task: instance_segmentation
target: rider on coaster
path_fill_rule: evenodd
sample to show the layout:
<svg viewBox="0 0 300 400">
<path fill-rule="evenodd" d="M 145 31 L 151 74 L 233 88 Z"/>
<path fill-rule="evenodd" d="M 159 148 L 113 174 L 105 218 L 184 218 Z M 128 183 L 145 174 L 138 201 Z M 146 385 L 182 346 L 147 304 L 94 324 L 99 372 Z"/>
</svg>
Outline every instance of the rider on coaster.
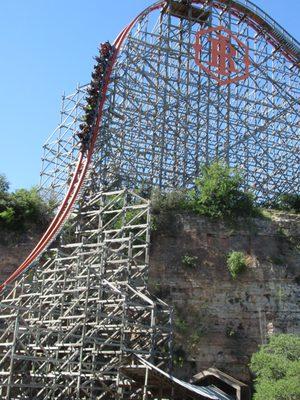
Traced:
<svg viewBox="0 0 300 400">
<path fill-rule="evenodd" d="M 107 41 L 107 42 L 101 44 L 100 47 L 100 51 L 101 55 L 105 56 L 103 57 L 108 57 L 112 48 L 111 44 Z"/>
<path fill-rule="evenodd" d="M 76 133 L 81 142 L 83 151 L 87 150 L 91 137 L 91 128 L 94 120 L 96 107 L 100 89 L 101 85 L 101 81 L 106 69 L 108 60 L 112 49 L 112 45 L 107 41 L 107 42 L 100 44 L 100 55 L 95 57 L 97 63 L 94 67 L 94 71 L 92 74 L 92 81 L 87 91 L 88 95 L 86 98 L 87 104 L 84 108 L 85 114 L 83 118 L 84 123 L 79 126 L 80 131 Z"/>
</svg>

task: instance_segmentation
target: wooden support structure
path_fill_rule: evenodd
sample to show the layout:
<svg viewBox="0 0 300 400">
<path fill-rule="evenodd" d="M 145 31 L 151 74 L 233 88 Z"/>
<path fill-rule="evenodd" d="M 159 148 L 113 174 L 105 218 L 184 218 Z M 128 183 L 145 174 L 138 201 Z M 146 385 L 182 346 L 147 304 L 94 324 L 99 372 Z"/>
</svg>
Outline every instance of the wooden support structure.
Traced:
<svg viewBox="0 0 300 400">
<path fill-rule="evenodd" d="M 150 207 L 148 201 L 130 191 L 123 190 L 111 192 L 102 192 L 90 196 L 86 191 L 84 205 L 75 212 L 56 246 L 50 248 L 39 263 L 14 284 L 1 301 L 0 344 L 0 396 L 2 400 L 17 399 L 62 399 L 69 398 L 76 399 L 109 398 L 114 399 L 119 388 L 123 386 L 118 367 L 125 356 L 132 353 L 139 354 L 162 366 L 167 366 L 170 360 L 170 344 L 171 332 L 169 307 L 161 301 L 152 297 L 147 290 L 147 281 L 149 258 Z"/>
<path fill-rule="evenodd" d="M 58 221 L 44 246 L 38 248 L 30 260 L 30 268 L 0 295 L 0 400 L 99 399 L 134 399 L 130 396 L 135 380 L 126 377 L 123 360 L 131 354 L 142 357 L 140 364 L 148 374 L 136 393 L 136 399 L 147 398 L 155 374 L 172 386 L 169 398 L 176 398 L 176 391 L 187 386 L 165 376 L 161 371 L 170 363 L 171 314 L 168 306 L 148 292 L 147 280 L 149 265 L 150 225 L 150 207 L 149 196 L 153 187 L 166 191 L 192 188 L 202 166 L 221 160 L 229 166 L 242 168 L 246 188 L 252 190 L 258 200 L 268 204 L 281 193 L 298 193 L 300 189 L 299 162 L 300 140 L 299 132 L 300 44 L 261 10 L 246 0 L 203 0 L 199 2 L 170 0 L 167 4 L 161 0 L 149 7 L 126 28 L 116 41 L 122 44 L 112 71 L 101 109 L 96 119 L 93 153 L 87 164 L 77 163 L 83 155 L 78 135 L 84 116 L 88 86 L 78 87 L 72 95 L 64 96 L 60 124 L 45 144 L 41 177 L 42 195 L 62 200 L 67 192 L 72 202 L 62 202 L 63 218 Z M 217 45 L 219 54 L 212 63 L 211 45 L 213 37 L 205 36 L 198 55 L 196 40 L 205 23 L 218 32 L 221 26 L 242 44 L 249 47 L 249 74 L 243 74 L 247 66 L 242 52 Z M 220 67 L 220 58 L 230 60 L 231 68 L 227 71 Z M 227 81 L 227 76 L 241 73 L 240 81 Z"/>
<path fill-rule="evenodd" d="M 234 400 L 237 398 L 229 394 L 220 389 L 221 388 L 213 384 L 209 385 L 195 385 L 176 378 L 139 356 L 132 356 L 128 359 L 123 361 L 123 364 L 120 368 L 120 372 L 134 383 L 131 388 L 130 398 L 140 400 L 154 399 L 175 400 L 180 400 L 184 399 L 189 400 Z M 144 396 L 140 397 L 141 390 Z"/>
</svg>

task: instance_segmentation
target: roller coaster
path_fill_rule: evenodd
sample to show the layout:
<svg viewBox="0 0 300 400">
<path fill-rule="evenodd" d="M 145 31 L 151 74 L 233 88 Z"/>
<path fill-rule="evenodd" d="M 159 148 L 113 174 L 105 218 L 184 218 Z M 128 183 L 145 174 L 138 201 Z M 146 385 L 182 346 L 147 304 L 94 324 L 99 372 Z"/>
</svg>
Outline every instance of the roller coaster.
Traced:
<svg viewBox="0 0 300 400">
<path fill-rule="evenodd" d="M 106 42 L 100 46 L 90 84 L 77 87 L 74 93 L 63 97 L 61 123 L 45 144 L 41 177 L 41 190 L 44 196 L 54 197 L 60 201 L 55 217 L 37 245 L 16 271 L 1 285 L 0 346 L 0 399 L 123 399 L 182 398 L 182 392 L 174 393 L 174 382 L 158 393 L 149 383 L 149 371 L 172 371 L 172 312 L 168 305 L 148 292 L 148 285 L 151 209 L 149 194 L 154 187 L 166 190 L 191 187 L 202 166 L 219 159 L 243 170 L 246 183 L 261 201 L 271 200 L 279 194 L 299 192 L 300 138 L 299 134 L 300 44 L 269 16 L 248 0 L 171 0 L 157 2 L 143 11 L 121 32 L 112 45 Z M 198 393 L 188 394 L 186 398 L 220 398 L 216 392 L 199 388 Z M 132 373 L 140 368 L 143 374 Z"/>
</svg>

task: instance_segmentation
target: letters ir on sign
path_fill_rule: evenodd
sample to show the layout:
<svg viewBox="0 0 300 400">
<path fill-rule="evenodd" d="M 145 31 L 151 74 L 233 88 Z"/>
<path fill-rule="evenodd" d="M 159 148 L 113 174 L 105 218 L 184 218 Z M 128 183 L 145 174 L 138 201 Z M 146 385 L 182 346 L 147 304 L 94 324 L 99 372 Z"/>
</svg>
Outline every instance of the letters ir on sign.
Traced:
<svg viewBox="0 0 300 400">
<path fill-rule="evenodd" d="M 224 85 L 246 79 L 249 77 L 249 69 L 250 65 L 249 52 L 249 48 L 228 29 L 221 26 L 200 30 L 196 35 L 196 41 L 194 45 L 195 53 L 195 61 L 197 65 L 219 83 L 219 85 Z"/>
</svg>

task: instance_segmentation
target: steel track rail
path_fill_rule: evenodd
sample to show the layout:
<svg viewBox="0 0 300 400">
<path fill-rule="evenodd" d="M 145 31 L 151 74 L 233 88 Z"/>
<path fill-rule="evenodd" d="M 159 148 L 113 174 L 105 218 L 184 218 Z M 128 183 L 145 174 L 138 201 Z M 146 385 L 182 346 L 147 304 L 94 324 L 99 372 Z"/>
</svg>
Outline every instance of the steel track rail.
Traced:
<svg viewBox="0 0 300 400">
<path fill-rule="evenodd" d="M 114 43 L 115 51 L 114 55 L 104 80 L 96 121 L 94 125 L 92 136 L 89 148 L 87 151 L 82 150 L 79 154 L 76 168 L 68 190 L 56 215 L 38 243 L 26 259 L 10 277 L 0 285 L 0 293 L 14 281 L 36 261 L 53 241 L 62 229 L 70 214 L 84 186 L 84 182 L 87 175 L 92 158 L 102 118 L 105 99 L 113 69 L 116 63 L 118 56 L 123 44 L 131 31 L 140 18 L 143 18 L 152 12 L 167 6 L 168 0 L 163 0 L 155 3 L 143 11 L 126 26 L 116 39 Z M 192 4 L 200 4 L 204 6 L 211 5 L 217 7 L 223 6 L 228 7 L 232 10 L 241 18 L 246 18 L 248 23 L 260 34 L 263 34 L 267 40 L 288 58 L 294 65 L 299 65 L 300 59 L 300 44 L 293 38 L 279 25 L 274 20 L 248 0 L 214 0 L 210 1 L 204 0 L 192 0 Z"/>
</svg>

